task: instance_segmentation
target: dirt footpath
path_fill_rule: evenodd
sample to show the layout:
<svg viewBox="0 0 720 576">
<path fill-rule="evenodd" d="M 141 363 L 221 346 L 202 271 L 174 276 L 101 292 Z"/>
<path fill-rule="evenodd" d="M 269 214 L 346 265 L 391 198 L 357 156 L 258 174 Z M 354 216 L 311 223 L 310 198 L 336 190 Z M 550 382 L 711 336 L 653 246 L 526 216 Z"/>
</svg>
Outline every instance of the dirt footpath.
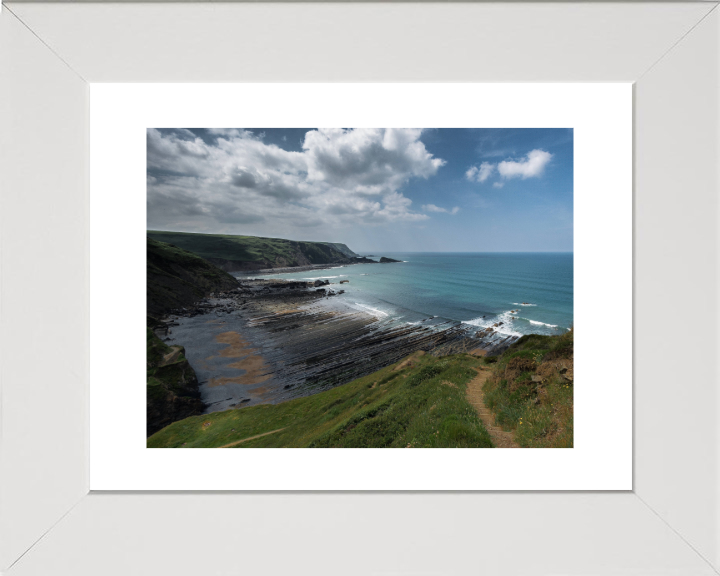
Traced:
<svg viewBox="0 0 720 576">
<path fill-rule="evenodd" d="M 482 388 L 484 383 L 490 375 L 490 371 L 482 368 L 477 368 L 478 375 L 467 384 L 466 395 L 467 399 L 474 407 L 485 427 L 490 435 L 494 445 L 498 448 L 519 448 L 520 446 L 513 440 L 513 436 L 511 432 L 507 432 L 495 425 L 495 419 L 493 413 L 485 406 Z"/>
</svg>

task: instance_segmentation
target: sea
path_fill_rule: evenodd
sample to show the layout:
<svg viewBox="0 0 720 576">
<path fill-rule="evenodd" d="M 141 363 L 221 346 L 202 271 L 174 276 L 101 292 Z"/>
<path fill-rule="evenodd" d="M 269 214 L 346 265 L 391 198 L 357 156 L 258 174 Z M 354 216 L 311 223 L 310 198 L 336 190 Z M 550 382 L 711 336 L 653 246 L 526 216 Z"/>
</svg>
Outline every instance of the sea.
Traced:
<svg viewBox="0 0 720 576">
<path fill-rule="evenodd" d="M 346 291 L 339 297 L 348 306 L 392 322 L 419 323 L 431 318 L 455 321 L 480 329 L 503 322 L 496 330 L 501 334 L 520 336 L 526 334 L 558 334 L 571 328 L 573 324 L 573 253 L 385 253 L 369 256 L 377 260 L 382 256 L 402 261 L 398 263 L 383 263 L 342 265 L 329 269 L 268 275 L 255 277 L 310 281 L 319 279 L 331 281 L 330 289 Z M 341 279 L 350 281 L 340 285 Z"/>
</svg>

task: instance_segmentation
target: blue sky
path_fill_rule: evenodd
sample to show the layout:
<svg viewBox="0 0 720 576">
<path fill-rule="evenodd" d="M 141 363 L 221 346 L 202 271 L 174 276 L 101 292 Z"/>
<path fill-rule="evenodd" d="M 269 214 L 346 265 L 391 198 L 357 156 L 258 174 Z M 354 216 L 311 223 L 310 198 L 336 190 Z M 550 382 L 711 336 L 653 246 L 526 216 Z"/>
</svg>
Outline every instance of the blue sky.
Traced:
<svg viewBox="0 0 720 576">
<path fill-rule="evenodd" d="M 573 251 L 573 129 L 257 129 L 148 129 L 148 229 L 254 235 L 294 239 L 343 242 L 358 253 L 402 251 Z"/>
</svg>

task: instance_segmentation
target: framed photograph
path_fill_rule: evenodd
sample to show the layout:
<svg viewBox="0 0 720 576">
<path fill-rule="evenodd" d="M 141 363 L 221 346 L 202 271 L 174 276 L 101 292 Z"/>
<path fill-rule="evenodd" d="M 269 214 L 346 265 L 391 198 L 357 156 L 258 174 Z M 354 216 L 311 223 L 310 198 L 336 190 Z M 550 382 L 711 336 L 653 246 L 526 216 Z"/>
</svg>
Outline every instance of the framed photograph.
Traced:
<svg viewBox="0 0 720 576">
<path fill-rule="evenodd" d="M 622 490 L 631 488 L 631 330 L 621 336 L 603 319 L 615 313 L 631 322 L 631 85 L 420 85 L 366 84 L 155 86 L 105 84 L 91 89 L 91 340 L 111 344 L 91 358 L 91 489 L 418 490 Z M 610 337 L 618 342 L 617 360 L 626 376 L 608 381 L 589 367 L 592 352 Z M 108 375 L 104 367 L 126 339 L 133 338 L 137 354 Z M 113 391 L 126 380 L 141 383 L 120 398 Z M 596 379 L 594 386 L 574 386 L 575 356 L 579 378 Z M 116 283 L 116 262 L 124 262 L 125 282 Z M 592 336 L 574 337 L 584 325 L 595 325 Z M 614 411 L 615 427 L 608 431 L 603 414 Z M 613 280 L 598 294 L 598 275 Z M 298 473 L 289 477 L 277 473 L 291 464 Z M 262 128 L 212 128 L 216 126 L 245 126 L 254 121 Z M 251 450 L 171 450 L 220 447 Z M 311 124 L 354 128 L 305 129 Z M 593 387 L 604 387 L 608 395 L 595 398 Z M 486 451 L 479 449 L 512 446 L 526 449 Z M 297 106 L 279 112 L 288 98 Z M 410 446 L 421 451 L 382 451 Z M 134 240 L 117 243 L 124 232 Z"/>
<path fill-rule="evenodd" d="M 18 4 L 4 5 L 0 17 L 2 117 L 2 450 L 0 564 L 8 574 L 185 573 L 337 573 L 337 564 L 371 535 L 377 544 L 345 570 L 357 574 L 571 573 L 715 574 L 719 561 L 715 346 L 718 158 L 718 18 L 715 3 L 611 4 Z M 702 307 L 704 321 L 686 321 L 687 304 Z M 261 553 L 238 557 L 239 544 Z M 289 553 L 269 556 L 276 541 Z"/>
</svg>

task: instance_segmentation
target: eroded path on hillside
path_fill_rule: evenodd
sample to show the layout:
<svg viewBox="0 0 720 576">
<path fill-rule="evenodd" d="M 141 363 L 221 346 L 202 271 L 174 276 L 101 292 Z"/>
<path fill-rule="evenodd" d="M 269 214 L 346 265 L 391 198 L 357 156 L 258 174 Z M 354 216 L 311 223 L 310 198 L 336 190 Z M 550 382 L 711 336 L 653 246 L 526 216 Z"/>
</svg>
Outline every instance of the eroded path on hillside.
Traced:
<svg viewBox="0 0 720 576">
<path fill-rule="evenodd" d="M 230 448 L 249 441 L 279 432 L 286 429 L 284 427 L 279 429 L 268 432 L 256 435 L 239 440 L 219 447 L 223 448 Z"/>
<path fill-rule="evenodd" d="M 482 388 L 487 378 L 491 375 L 491 371 L 481 368 L 476 368 L 478 375 L 467 384 L 466 393 L 466 398 L 473 406 L 482 422 L 490 435 L 494 445 L 498 448 L 518 448 L 520 447 L 513 439 L 512 433 L 503 430 L 499 427 L 495 425 L 495 419 L 493 413 L 486 407 Z"/>
</svg>

